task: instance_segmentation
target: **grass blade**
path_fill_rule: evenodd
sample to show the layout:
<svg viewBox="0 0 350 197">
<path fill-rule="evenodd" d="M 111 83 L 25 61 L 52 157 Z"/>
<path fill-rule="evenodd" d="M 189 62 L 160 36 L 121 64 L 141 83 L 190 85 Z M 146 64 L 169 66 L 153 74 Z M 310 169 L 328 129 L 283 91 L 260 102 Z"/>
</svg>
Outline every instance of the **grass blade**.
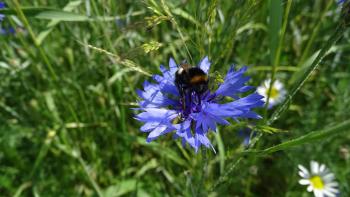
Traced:
<svg viewBox="0 0 350 197">
<path fill-rule="evenodd" d="M 295 146 L 302 145 L 308 143 L 314 142 L 314 141 L 323 139 L 331 137 L 335 135 L 340 134 L 343 132 L 350 131 L 350 120 L 347 120 L 337 125 L 327 129 L 322 129 L 324 130 L 310 132 L 307 134 L 302 136 L 277 145 L 266 149 L 262 151 L 261 152 L 261 153 L 266 154 L 270 154 L 274 152 L 287 149 Z"/>
<path fill-rule="evenodd" d="M 269 44 L 270 52 L 270 58 L 271 64 L 273 64 L 275 59 L 277 49 L 278 45 L 278 40 L 280 31 L 282 24 L 282 19 L 283 7 L 282 0 L 270 0 L 269 3 L 269 10 L 270 8 L 269 15 L 270 22 L 269 25 L 269 32 L 268 30 L 270 41 L 270 46 Z"/>
<path fill-rule="evenodd" d="M 114 21 L 114 20 L 119 17 L 113 16 L 101 16 L 91 17 L 84 15 L 66 11 L 64 11 L 52 8 L 44 7 L 21 7 L 21 10 L 26 17 L 33 17 L 38 19 L 51 20 L 56 20 L 72 22 L 96 21 Z M 15 15 L 17 10 L 13 9 L 5 8 L 7 9 L 2 9 L 0 10 L 0 14 L 11 15 Z"/>
<path fill-rule="evenodd" d="M 265 106 L 264 116 L 266 119 L 267 115 L 267 111 L 269 104 L 271 92 L 275 80 L 275 76 L 280 63 L 280 59 L 283 42 L 285 33 L 287 26 L 289 14 L 292 2 L 292 0 L 288 0 L 284 17 L 283 18 L 283 26 L 281 27 L 281 23 L 278 19 L 274 19 L 274 17 L 280 17 L 280 20 L 282 20 L 282 17 L 279 16 L 282 15 L 282 2 L 280 1 L 271 1 L 270 4 L 270 17 L 271 23 L 270 28 L 272 32 L 269 34 L 273 37 L 271 37 L 271 44 L 270 48 L 271 52 L 271 59 L 273 67 L 272 69 L 271 76 L 271 80 L 269 86 L 268 95 Z M 276 40 L 279 38 L 278 42 Z M 281 33 L 279 30 L 281 29 Z"/>
<path fill-rule="evenodd" d="M 47 29 L 41 32 L 40 33 L 37 37 L 38 44 L 41 45 L 43 41 L 47 36 L 61 20 L 55 19 L 54 19 L 47 25 Z M 76 1 L 73 1 L 68 3 L 63 9 L 65 11 L 69 12 L 73 10 L 81 4 L 83 2 L 80 0 Z"/>
<path fill-rule="evenodd" d="M 123 59 L 119 56 L 108 51 L 91 45 L 87 45 L 79 41 L 77 42 L 80 44 L 86 46 L 99 52 L 104 53 L 110 56 L 115 58 L 116 61 L 124 66 L 131 68 L 133 70 L 141 73 L 148 76 L 152 76 L 151 75 L 148 71 L 143 70 L 142 68 L 132 61 L 128 59 Z"/>
</svg>

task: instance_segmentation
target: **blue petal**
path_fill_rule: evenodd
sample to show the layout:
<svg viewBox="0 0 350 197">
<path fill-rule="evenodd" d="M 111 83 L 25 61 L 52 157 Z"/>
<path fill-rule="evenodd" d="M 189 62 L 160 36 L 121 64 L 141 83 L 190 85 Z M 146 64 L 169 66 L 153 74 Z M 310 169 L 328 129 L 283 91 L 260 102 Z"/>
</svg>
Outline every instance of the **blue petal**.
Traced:
<svg viewBox="0 0 350 197">
<path fill-rule="evenodd" d="M 252 89 L 252 87 L 251 86 L 247 86 L 243 85 L 250 79 L 250 77 L 246 77 L 242 74 L 246 73 L 247 67 L 244 67 L 237 71 L 234 70 L 234 66 L 231 66 L 226 76 L 224 81 L 219 87 L 216 91 L 215 94 L 225 96 L 229 96 L 233 98 L 237 98 L 237 94 L 245 92 Z"/>
<path fill-rule="evenodd" d="M 251 135 L 254 136 L 256 136 L 256 133 L 251 130 L 251 129 L 247 127 L 248 128 L 243 128 L 239 130 L 237 134 L 239 136 L 237 137 L 243 138 L 243 144 L 246 148 L 250 143 L 251 139 Z"/>
<path fill-rule="evenodd" d="M 181 123 L 182 124 L 174 125 L 174 126 L 176 129 L 177 130 L 176 135 L 182 138 L 182 143 L 184 144 L 188 143 L 189 144 L 193 147 L 195 147 L 195 141 L 194 137 L 191 132 L 191 121 L 192 120 L 188 119 Z"/>
<path fill-rule="evenodd" d="M 203 58 L 199 64 L 199 69 L 200 67 L 202 71 L 203 70 L 206 74 L 208 74 L 210 67 L 211 64 L 209 60 L 208 56 L 207 56 Z"/>
<path fill-rule="evenodd" d="M 264 103 L 261 99 L 263 98 L 262 96 L 256 93 L 254 93 L 238 100 L 229 103 L 223 104 L 222 103 L 222 108 L 224 108 L 226 113 L 227 112 L 231 111 L 231 116 L 229 112 L 225 114 L 234 119 L 241 118 L 254 118 L 258 119 L 261 118 L 260 116 L 250 110 L 254 109 L 253 108 L 259 107 L 263 107 Z"/>
<path fill-rule="evenodd" d="M 144 91 L 138 90 L 136 91 L 139 97 L 140 97 L 145 100 L 139 102 L 140 106 L 144 108 L 145 107 L 160 107 L 175 106 L 179 105 L 179 102 L 169 98 L 163 94 L 159 86 L 160 85 L 150 83 L 146 81 L 144 83 Z"/>
<path fill-rule="evenodd" d="M 201 128 L 197 128 L 196 130 L 195 139 L 195 147 L 194 145 L 195 151 L 197 154 L 198 150 L 202 144 L 206 147 L 208 148 L 212 148 L 215 154 L 216 152 L 214 148 L 205 134 Z"/>
<path fill-rule="evenodd" d="M 159 125 L 161 126 L 157 127 L 152 131 L 150 133 L 147 138 L 146 142 L 151 142 L 151 141 L 156 139 L 160 136 L 168 133 L 174 130 L 174 128 L 170 127 L 169 127 L 166 125 Z"/>
<path fill-rule="evenodd" d="M 172 73 L 162 65 L 161 64 L 160 69 L 161 71 L 165 80 L 174 81 L 175 77 L 175 75 L 176 74 Z"/>
<path fill-rule="evenodd" d="M 171 95 L 179 96 L 179 94 L 174 82 L 175 80 L 175 73 L 177 69 L 177 66 L 173 59 L 170 59 L 169 63 L 171 68 L 170 67 L 170 71 L 167 69 L 162 65 L 161 64 L 160 69 L 162 73 L 162 75 L 154 75 L 153 78 L 158 84 L 160 90 L 164 93 L 173 94 Z"/>
<path fill-rule="evenodd" d="M 264 101 L 261 99 L 265 98 L 257 93 L 252 93 L 254 94 L 251 94 L 238 100 L 234 101 L 230 103 L 228 103 L 231 107 L 236 108 L 241 108 L 248 107 L 246 108 L 258 107 L 262 107 L 264 105 Z"/>
<path fill-rule="evenodd" d="M 154 75 L 153 78 L 158 84 L 160 90 L 164 93 L 173 94 L 171 95 L 179 96 L 178 90 L 177 89 L 174 83 L 174 81 L 175 80 L 171 79 L 170 80 L 162 76 L 158 75 Z"/>
<path fill-rule="evenodd" d="M 7 7 L 5 6 L 7 5 L 3 2 L 0 2 L 0 9 Z"/>
<path fill-rule="evenodd" d="M 149 121 L 161 122 L 165 120 L 171 121 L 171 118 L 176 117 L 177 113 L 175 110 L 171 110 L 159 108 L 144 108 L 145 112 L 143 112 L 135 116 L 136 119 L 142 122 L 151 122 Z"/>
<path fill-rule="evenodd" d="M 172 57 L 171 59 L 170 57 L 169 62 L 170 73 L 174 76 L 176 72 L 178 69 L 178 67 L 176 63 Z"/>
<path fill-rule="evenodd" d="M 226 125 L 230 123 L 224 118 L 232 118 L 236 120 L 238 118 L 253 118 L 257 119 L 261 118 L 260 116 L 251 110 L 256 107 L 261 107 L 265 104 L 262 100 L 262 96 L 256 93 L 251 94 L 245 97 L 232 102 L 227 103 L 223 104 L 203 102 L 202 108 L 201 112 L 197 113 L 200 115 L 192 115 L 197 122 L 197 128 L 200 124 L 203 128 L 205 132 L 208 126 L 212 129 L 212 122 L 219 124 Z"/>
<path fill-rule="evenodd" d="M 159 126 L 160 122 L 158 121 L 151 121 L 147 122 L 140 128 L 141 132 L 149 132 L 154 129 L 158 126 Z"/>
<path fill-rule="evenodd" d="M 209 128 L 214 131 L 216 131 L 216 123 L 220 124 L 225 125 L 229 124 L 229 122 L 223 118 L 228 117 L 230 117 L 231 113 L 230 112 L 226 112 L 226 109 L 220 107 L 220 104 L 204 102 L 203 100 L 201 112 L 196 113 L 192 113 L 191 116 L 196 122 L 196 129 L 200 128 L 201 127 L 202 128 L 204 132 L 208 132 Z"/>
<path fill-rule="evenodd" d="M 242 118 L 248 118 L 257 119 L 261 119 L 262 117 L 258 114 L 252 111 L 249 111 L 241 115 Z"/>
<path fill-rule="evenodd" d="M 155 108 L 146 108 L 145 111 L 137 115 L 136 116 L 135 118 L 140 121 L 145 123 L 141 128 L 142 133 L 143 132 L 148 132 L 149 134 L 147 138 L 147 142 L 149 142 L 159 137 L 160 136 L 170 132 L 176 129 L 172 124 L 171 121 L 177 116 L 177 112 L 172 110 L 161 109 Z"/>
</svg>

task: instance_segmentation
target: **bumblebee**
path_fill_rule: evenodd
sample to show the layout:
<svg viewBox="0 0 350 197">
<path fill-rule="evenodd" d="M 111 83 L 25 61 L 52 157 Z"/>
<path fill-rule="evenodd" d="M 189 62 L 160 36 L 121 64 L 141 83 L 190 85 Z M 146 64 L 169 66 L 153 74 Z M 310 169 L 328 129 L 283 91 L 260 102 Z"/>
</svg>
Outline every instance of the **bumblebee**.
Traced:
<svg viewBox="0 0 350 197">
<path fill-rule="evenodd" d="M 175 83 L 177 88 L 184 103 L 184 98 L 187 93 L 190 93 L 195 92 L 198 98 L 198 102 L 200 102 L 200 95 L 207 91 L 208 89 L 208 84 L 209 80 L 208 76 L 202 69 L 198 67 L 194 67 L 184 61 L 184 62 L 179 65 L 179 69 L 176 71 L 175 76 Z"/>
</svg>

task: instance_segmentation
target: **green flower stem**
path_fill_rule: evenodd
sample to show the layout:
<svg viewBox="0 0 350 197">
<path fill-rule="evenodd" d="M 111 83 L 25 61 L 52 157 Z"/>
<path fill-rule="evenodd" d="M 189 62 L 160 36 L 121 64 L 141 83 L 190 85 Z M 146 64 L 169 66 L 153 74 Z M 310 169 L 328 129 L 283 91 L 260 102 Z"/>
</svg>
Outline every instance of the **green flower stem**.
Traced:
<svg viewBox="0 0 350 197">
<path fill-rule="evenodd" d="M 292 4 L 292 0 L 288 0 L 286 9 L 283 22 L 281 33 L 279 39 L 278 46 L 276 52 L 274 61 L 271 74 L 271 78 L 268 91 L 265 107 L 264 114 L 265 121 L 267 117 L 267 112 L 269 104 L 270 98 L 271 93 L 273 84 L 275 82 L 275 78 L 277 71 L 277 69 L 280 63 L 281 52 L 284 38 L 288 21 L 288 17 L 290 12 L 290 9 Z"/>
</svg>

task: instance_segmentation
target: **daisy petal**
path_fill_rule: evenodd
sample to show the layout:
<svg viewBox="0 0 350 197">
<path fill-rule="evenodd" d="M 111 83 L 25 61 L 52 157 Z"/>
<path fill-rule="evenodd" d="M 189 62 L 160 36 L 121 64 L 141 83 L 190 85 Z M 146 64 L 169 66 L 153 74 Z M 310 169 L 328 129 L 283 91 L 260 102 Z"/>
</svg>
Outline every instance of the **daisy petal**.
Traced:
<svg viewBox="0 0 350 197">
<path fill-rule="evenodd" d="M 310 184 L 310 180 L 308 179 L 301 179 L 300 181 L 299 179 L 299 184 L 304 185 L 309 185 Z"/>
<path fill-rule="evenodd" d="M 337 187 L 340 185 L 336 182 L 329 182 L 331 183 L 327 183 L 326 187 Z"/>
<path fill-rule="evenodd" d="M 299 164 L 298 167 L 300 170 L 305 176 L 301 176 L 304 178 L 309 178 L 309 173 L 307 169 L 303 166 Z"/>
<path fill-rule="evenodd" d="M 323 176 L 323 180 L 326 182 L 330 182 L 334 180 L 335 179 L 335 175 L 332 173 L 328 173 L 330 174 L 327 174 Z"/>
<path fill-rule="evenodd" d="M 324 172 L 326 170 L 326 166 L 323 164 L 321 164 L 319 168 L 320 173 Z"/>
<path fill-rule="evenodd" d="M 323 197 L 324 196 L 322 191 L 320 190 L 314 189 L 314 193 L 315 197 Z"/>
<path fill-rule="evenodd" d="M 323 190 L 323 191 L 326 196 L 329 197 L 336 197 L 336 194 L 333 193 L 326 189 Z"/>
<path fill-rule="evenodd" d="M 319 172 L 319 165 L 316 161 L 312 161 L 310 162 L 311 172 L 313 174 L 318 174 Z"/>
<path fill-rule="evenodd" d="M 339 190 L 335 188 L 329 187 L 330 188 L 325 188 L 330 192 L 335 193 L 339 193 Z"/>
<path fill-rule="evenodd" d="M 313 190 L 313 188 L 310 184 L 307 188 L 307 189 L 308 192 L 312 192 Z"/>
</svg>

